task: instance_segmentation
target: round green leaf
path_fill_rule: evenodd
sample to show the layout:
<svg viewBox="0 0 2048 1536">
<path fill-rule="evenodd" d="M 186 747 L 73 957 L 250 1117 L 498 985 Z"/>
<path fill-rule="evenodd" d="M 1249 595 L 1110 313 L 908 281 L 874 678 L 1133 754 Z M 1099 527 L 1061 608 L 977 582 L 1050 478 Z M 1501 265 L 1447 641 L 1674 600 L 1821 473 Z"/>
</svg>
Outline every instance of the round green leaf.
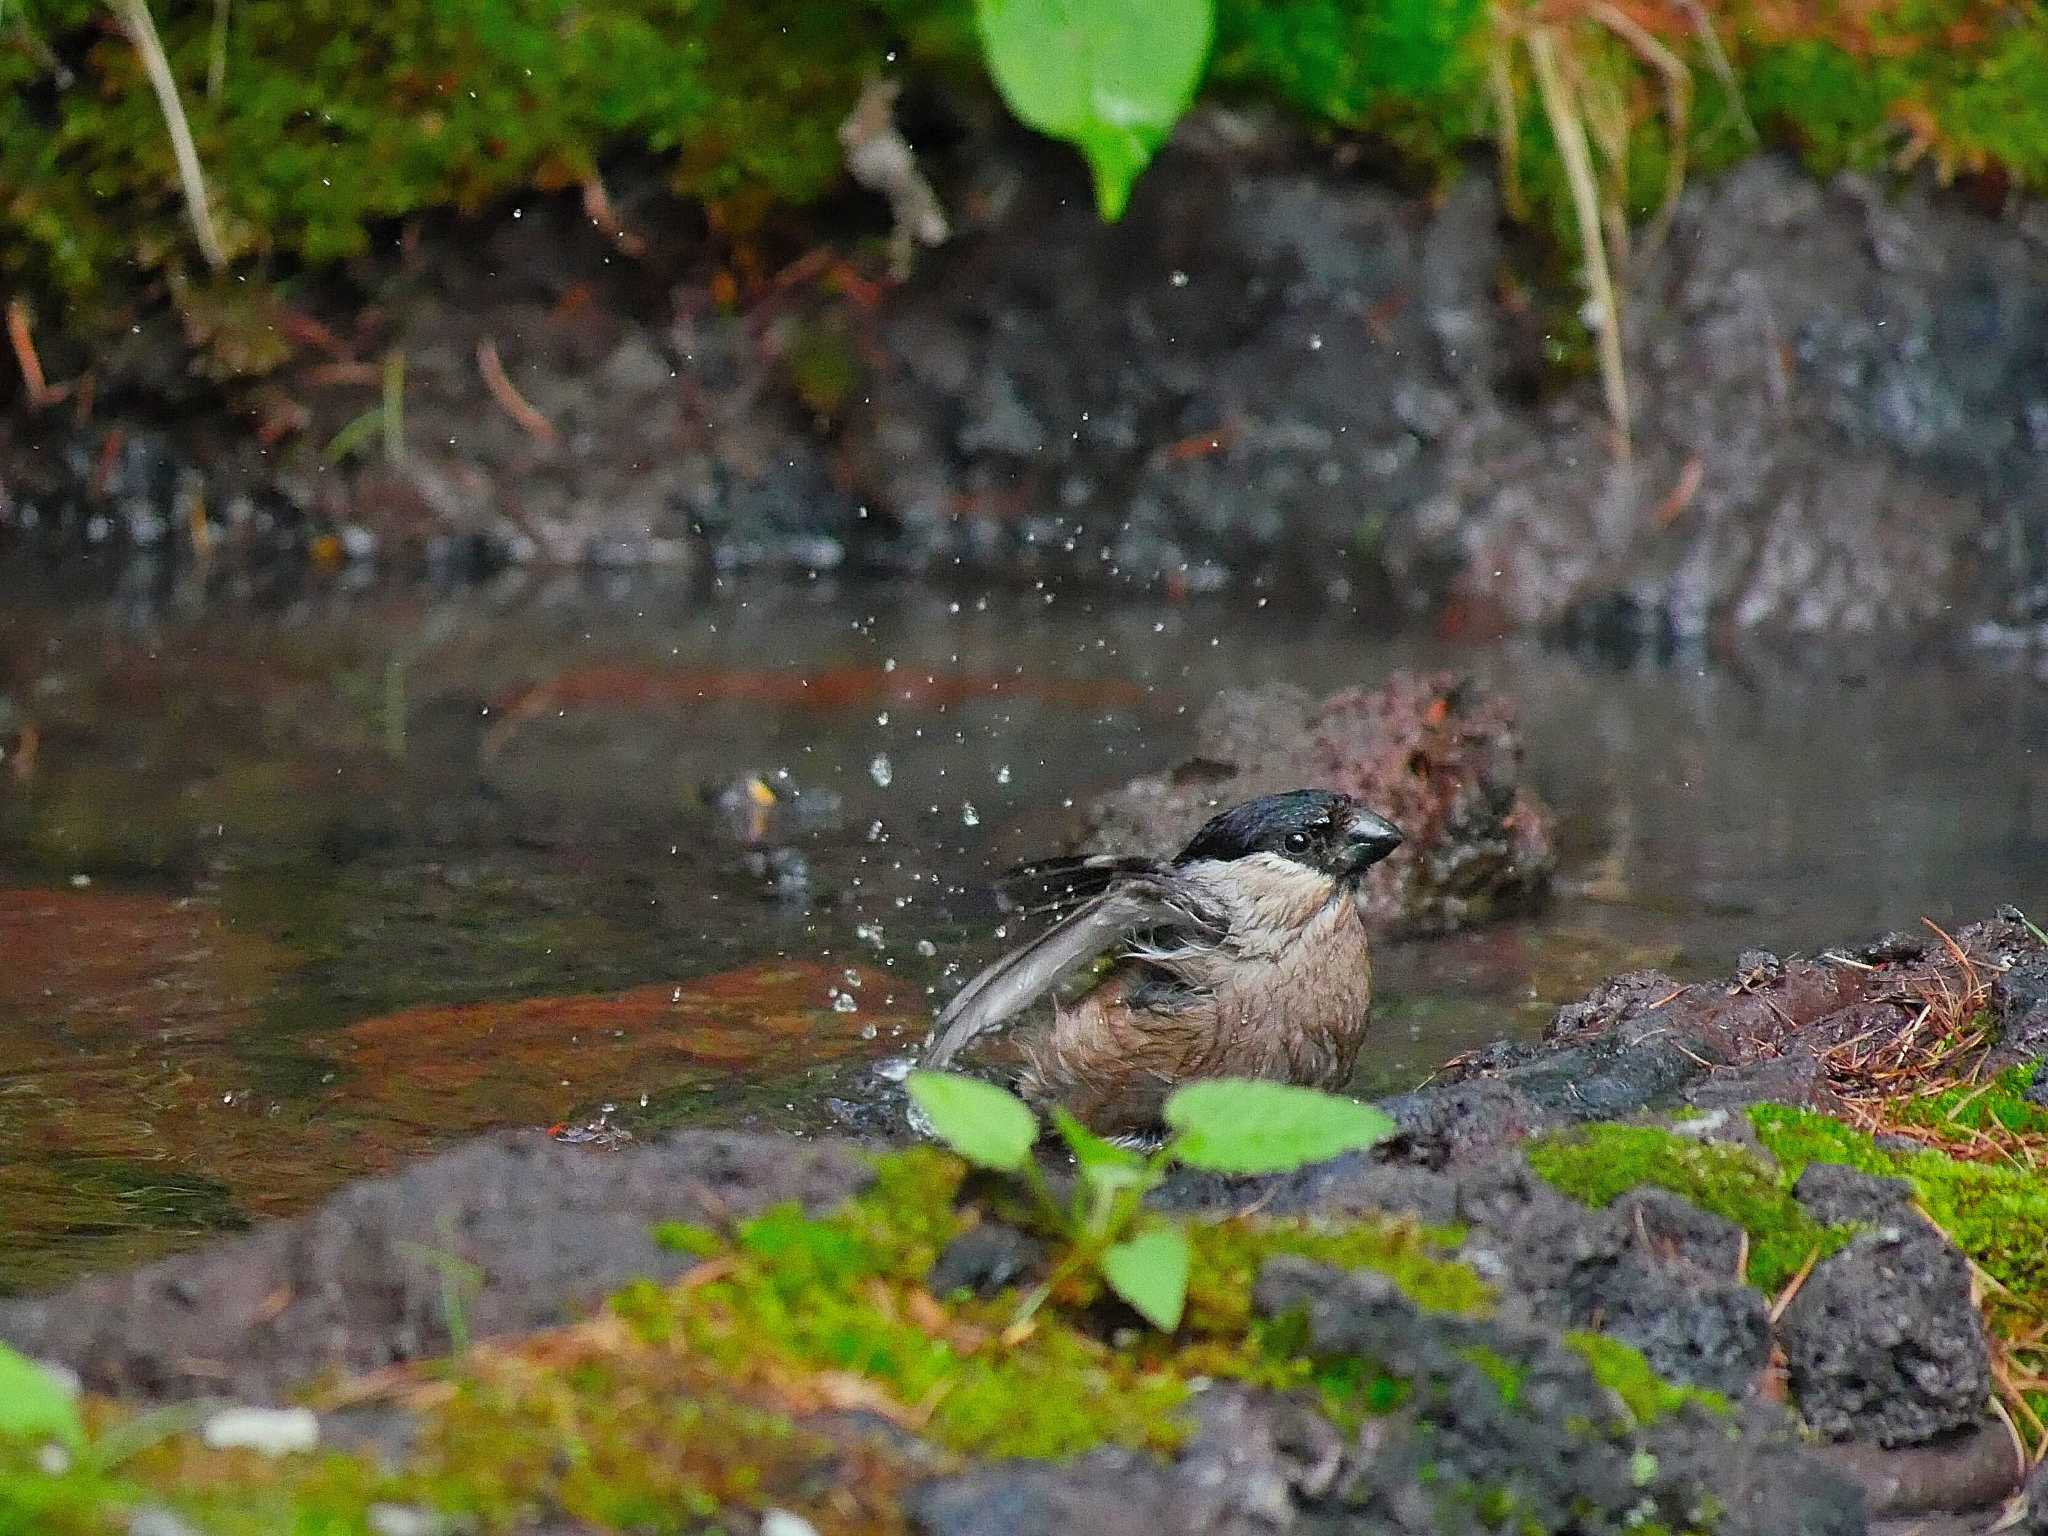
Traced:
<svg viewBox="0 0 2048 1536">
<path fill-rule="evenodd" d="M 1191 103 L 1206 63 L 1213 30 L 1214 0 L 977 0 L 976 13 L 989 70 L 1010 109 L 1029 127 L 1078 146 L 1094 172 L 1099 209 L 1105 218 L 1119 218 L 1133 181 Z"/>
<path fill-rule="evenodd" d="M 1322 1161 L 1375 1144 L 1394 1132 L 1393 1122 L 1381 1112 L 1348 1099 L 1283 1083 L 1245 1079 L 1218 1079 L 1195 1082 L 1178 1089 L 1167 1099 L 1163 1117 L 1176 1134 L 1174 1156 L 1190 1166 L 1223 1173 L 1262 1173 L 1284 1171 Z"/>
<path fill-rule="evenodd" d="M 1037 1139 L 1038 1125 L 1031 1111 L 1018 1098 L 999 1088 L 968 1076 L 922 1071 L 909 1075 L 906 1091 L 928 1121 L 933 1134 L 971 1163 L 1001 1171 L 1015 1171 L 1025 1164 Z"/>
<path fill-rule="evenodd" d="M 54 1441 L 74 1450 L 84 1445 L 84 1427 L 73 1394 L 54 1374 L 0 1343 L 0 1439 L 24 1440 L 40 1444 Z"/>
<path fill-rule="evenodd" d="M 1163 1225 L 1150 1227 L 1106 1250 L 1100 1262 L 1101 1273 L 1112 1289 L 1154 1326 L 1166 1332 L 1177 1328 L 1184 1307 L 1190 1260 L 1189 1242 L 1181 1228 Z"/>
</svg>

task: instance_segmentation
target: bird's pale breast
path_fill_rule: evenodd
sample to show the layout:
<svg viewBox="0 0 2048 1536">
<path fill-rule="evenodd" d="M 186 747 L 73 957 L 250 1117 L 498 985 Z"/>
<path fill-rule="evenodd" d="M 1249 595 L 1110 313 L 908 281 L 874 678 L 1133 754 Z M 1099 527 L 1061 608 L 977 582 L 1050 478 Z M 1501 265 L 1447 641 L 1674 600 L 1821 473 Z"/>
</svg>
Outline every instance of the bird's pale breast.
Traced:
<svg viewBox="0 0 2048 1536">
<path fill-rule="evenodd" d="M 1371 998 L 1370 950 L 1353 892 L 1322 881 L 1318 892 L 1288 877 L 1245 882 L 1239 869 L 1234 900 L 1267 908 L 1242 914 L 1225 945 L 1173 967 L 1198 990 L 1168 1007 L 1132 1007 L 1128 997 L 1143 975 L 1135 966 L 1119 972 L 1077 1004 L 1058 1009 L 1049 1025 L 1021 1040 L 1027 1062 L 1021 1085 L 1029 1098 L 1063 1104 L 1085 1122 L 1104 1132 L 1142 1132 L 1156 1126 L 1164 1096 L 1179 1082 L 1198 1077 L 1255 1076 L 1333 1089 L 1349 1078 L 1367 1025 Z"/>
</svg>

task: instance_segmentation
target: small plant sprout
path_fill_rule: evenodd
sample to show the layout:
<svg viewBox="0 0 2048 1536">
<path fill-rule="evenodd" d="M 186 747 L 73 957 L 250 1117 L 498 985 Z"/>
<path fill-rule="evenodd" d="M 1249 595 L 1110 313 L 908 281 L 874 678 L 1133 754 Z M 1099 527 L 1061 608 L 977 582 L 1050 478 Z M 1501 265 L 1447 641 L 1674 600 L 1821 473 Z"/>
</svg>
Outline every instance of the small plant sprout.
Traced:
<svg viewBox="0 0 2048 1536">
<path fill-rule="evenodd" d="M 1371 1146 L 1393 1132 L 1392 1121 L 1375 1109 L 1332 1095 L 1276 1082 L 1215 1078 L 1176 1089 L 1163 1108 L 1170 1137 L 1149 1157 L 1098 1136 L 1060 1107 L 1052 1110 L 1052 1128 L 1072 1156 L 1077 1177 L 1065 1202 L 1056 1194 L 1034 1154 L 1040 1128 L 1030 1109 L 1010 1093 L 976 1079 L 948 1073 L 917 1072 L 906 1081 L 909 1094 L 935 1137 L 973 1165 L 1017 1176 L 1031 1195 L 1049 1232 L 1067 1243 L 1067 1253 L 1047 1280 L 1023 1299 L 1016 1325 L 1025 1325 L 1060 1282 L 1092 1268 L 1115 1294 L 1163 1332 L 1177 1328 L 1184 1306 L 1191 1256 L 1184 1224 L 1144 1210 L 1144 1197 L 1161 1183 L 1171 1163 L 1224 1174 L 1283 1172 Z"/>
</svg>

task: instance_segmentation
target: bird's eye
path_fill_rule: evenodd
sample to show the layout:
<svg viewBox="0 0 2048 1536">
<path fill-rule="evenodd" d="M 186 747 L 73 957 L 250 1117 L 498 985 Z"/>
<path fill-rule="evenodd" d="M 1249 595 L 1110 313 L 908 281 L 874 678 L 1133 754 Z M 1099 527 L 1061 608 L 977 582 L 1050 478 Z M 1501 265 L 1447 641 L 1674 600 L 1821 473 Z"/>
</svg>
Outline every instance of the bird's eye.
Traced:
<svg viewBox="0 0 2048 1536">
<path fill-rule="evenodd" d="M 1304 851 L 1309 847 L 1310 839 L 1306 833 L 1299 831 L 1295 831 L 1287 834 L 1284 840 L 1284 846 L 1290 853 L 1299 853 Z"/>
</svg>

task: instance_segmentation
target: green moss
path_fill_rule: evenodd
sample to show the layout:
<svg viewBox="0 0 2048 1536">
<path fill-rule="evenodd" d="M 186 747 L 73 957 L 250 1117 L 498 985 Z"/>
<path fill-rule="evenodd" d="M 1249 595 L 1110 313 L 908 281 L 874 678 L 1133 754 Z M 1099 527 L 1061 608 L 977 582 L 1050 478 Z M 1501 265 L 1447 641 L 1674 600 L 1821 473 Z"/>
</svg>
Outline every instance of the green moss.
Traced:
<svg viewBox="0 0 2048 1536">
<path fill-rule="evenodd" d="M 1310 1356 L 1299 1317 L 1253 1321 L 1247 1299 L 1258 1265 L 1280 1253 L 1384 1273 L 1425 1308 L 1484 1316 L 1494 1299 L 1476 1275 L 1444 1256 L 1459 1234 L 1403 1222 L 1194 1224 L 1189 1310 L 1174 1336 L 1142 1330 L 1108 1339 L 1092 1282 L 1063 1281 L 1027 1327 L 1015 1327 L 1017 1296 L 940 1304 L 922 1286 L 932 1259 L 977 1216 L 960 1198 L 963 1165 L 931 1149 L 882 1157 L 869 1191 L 826 1217 L 780 1206 L 723 1232 L 679 1222 L 658 1228 L 662 1242 L 705 1261 L 674 1285 L 632 1284 L 586 1324 L 482 1347 L 414 1376 L 399 1394 L 421 1425 L 403 1465 L 388 1470 L 365 1456 L 262 1457 L 205 1450 L 188 1435 L 173 1435 L 108 1471 L 5 1475 L 23 1448 L 0 1445 L 0 1535 L 115 1536 L 140 1504 L 161 1504 L 215 1536 L 361 1532 L 369 1505 L 383 1501 L 437 1512 L 482 1533 L 564 1518 L 602 1529 L 666 1533 L 710 1529 L 730 1512 L 788 1506 L 850 1533 L 899 1529 L 902 1487 L 931 1473 L 879 1440 L 850 1442 L 804 1422 L 818 1408 L 860 1406 L 912 1427 L 943 1452 L 1058 1457 L 1107 1443 L 1167 1451 L 1186 1436 L 1186 1401 L 1200 1379 L 1223 1375 L 1274 1388 L 1312 1390 L 1343 1426 L 1400 1406 L 1417 1387 L 1359 1358 Z M 1586 1335 L 1571 1341 L 1639 1423 L 1712 1396 L 1668 1387 L 1627 1346 Z M 1466 1355 L 1514 1406 L 1523 1384 L 1513 1363 L 1480 1349 Z M 1443 1487 L 1446 1500 L 1486 1501 L 1488 1490 Z M 114 1410 L 97 1409 L 92 1431 L 103 1436 Z M 1589 1428 L 1590 1433 L 1629 1433 L 1633 1423 Z"/>
<path fill-rule="evenodd" d="M 1486 62 L 1487 8 L 1482 0 L 1388 0 L 1372 6 L 1337 0 L 1238 0 L 1219 6 L 1211 82 L 1226 90 L 1278 99 L 1310 119 L 1378 135 L 1424 163 L 1445 167 L 1459 148 L 1487 133 Z"/>
<path fill-rule="evenodd" d="M 1955 1160 L 1939 1151 L 1895 1152 L 1878 1147 L 1868 1135 L 1819 1114 L 1777 1106 L 1760 1106 L 1751 1113 L 1760 1138 L 1792 1177 L 1813 1161 L 1844 1164 L 1873 1174 L 1904 1179 L 1912 1185 L 1922 1207 L 1955 1244 L 1995 1279 L 2017 1293 L 2048 1303 L 2048 1185 L 2030 1168 Z"/>
<path fill-rule="evenodd" d="M 1569 1332 L 1563 1341 L 1584 1359 L 1599 1381 L 1617 1394 L 1637 1424 L 1651 1424 L 1691 1404 L 1724 1416 L 1731 1411 L 1728 1401 L 1722 1394 L 1698 1388 L 1671 1385 L 1658 1376 L 1638 1350 L 1599 1332 Z"/>
<path fill-rule="evenodd" d="M 1824 1257 L 1847 1242 L 1851 1229 L 1817 1224 L 1792 1197 L 1790 1177 L 1737 1146 L 1689 1140 L 1653 1126 L 1607 1124 L 1536 1140 L 1527 1149 L 1532 1168 L 1555 1188 L 1585 1203 L 1604 1206 L 1628 1191 L 1645 1185 L 1666 1189 L 1741 1226 L 1749 1235 L 1748 1279 L 1769 1293 L 1783 1286 L 1816 1250 Z"/>
<path fill-rule="evenodd" d="M 1190 1380 L 1225 1375 L 1276 1386 L 1314 1385 L 1346 1412 L 1364 1413 L 1398 1402 L 1398 1386 L 1356 1366 L 1334 1370 L 1291 1354 L 1252 1326 L 1249 1296 L 1258 1265 L 1279 1253 L 1385 1272 L 1422 1304 L 1439 1310 L 1478 1313 L 1490 1306 L 1492 1294 L 1470 1269 L 1442 1257 L 1448 1235 L 1393 1221 L 1323 1228 L 1304 1223 L 1196 1223 L 1186 1319 L 1177 1337 L 1146 1336 L 1114 1349 L 1068 1319 L 1098 1301 L 1092 1280 L 1076 1276 L 1021 1337 L 1003 1340 L 1019 1301 L 1013 1294 L 953 1306 L 950 1327 L 933 1329 L 922 1277 L 964 1220 L 952 1207 L 960 1165 L 922 1150 L 882 1159 L 875 1189 L 830 1218 L 812 1219 L 785 1207 L 742 1224 L 720 1278 L 672 1293 L 647 1285 L 622 1294 L 613 1305 L 646 1339 L 676 1343 L 735 1377 L 823 1370 L 860 1377 L 904 1405 L 933 1404 L 924 1432 L 939 1443 L 965 1454 L 1058 1457 L 1106 1443 L 1169 1449 L 1183 1438 Z"/>
<path fill-rule="evenodd" d="M 163 116 L 133 50 L 94 0 L 45 0 L 6 12 L 0 70 L 0 276 L 42 301 L 45 345 L 60 314 L 76 333 L 116 337 L 168 293 L 216 372 L 261 371 L 285 356 L 280 321 L 298 274 L 363 254 L 380 227 L 428 209 L 464 209 L 576 183 L 618 152 L 660 156 L 679 191 L 717 205 L 724 230 L 745 233 L 768 209 L 805 204 L 841 182 L 838 124 L 878 67 L 973 94 L 987 90 L 967 0 L 391 0 L 235 0 L 221 53 L 214 55 L 215 0 L 158 0 L 152 7 L 193 129 L 233 273 L 209 275 L 196 262 Z M 1714 13 L 1749 115 L 1818 170 L 1886 168 L 1906 142 L 1951 167 L 1997 169 L 2022 186 L 2048 186 L 2048 29 L 2038 0 L 1986 12 L 1973 0 L 1909 0 L 1867 7 L 1784 8 L 1746 0 Z M 1503 58 L 1517 82 L 1514 130 L 1534 221 L 1573 247 L 1556 150 L 1514 47 L 1483 0 L 1218 0 L 1210 92 L 1280 103 L 1310 122 L 1368 135 L 1398 164 L 1439 180 L 1497 132 L 1489 66 Z M 1624 41 L 1592 17 L 1555 22 L 1588 117 L 1627 152 L 1610 169 L 1608 194 L 1636 217 L 1658 205 L 1679 149 L 1694 169 L 1726 164 L 1753 147 L 1691 22 L 1674 14 L 1659 36 L 1690 74 L 1695 106 L 1682 130 L 1665 116 L 1661 80 Z M 844 398 L 846 357 L 823 347 L 792 360 L 797 384 L 820 410 Z"/>
<path fill-rule="evenodd" d="M 1251 1324 L 1251 1289 L 1259 1267 L 1269 1258 L 1288 1255 L 1346 1270 L 1367 1268 L 1387 1275 L 1417 1304 L 1430 1311 L 1470 1316 L 1489 1315 L 1494 1292 L 1470 1267 L 1443 1256 L 1461 1244 L 1465 1235 L 1459 1228 L 1428 1228 L 1395 1220 L 1330 1226 L 1316 1223 L 1231 1221 L 1195 1225 L 1190 1232 L 1194 1254 L 1188 1293 L 1188 1328 L 1194 1332 L 1229 1337 L 1243 1332 Z"/>
<path fill-rule="evenodd" d="M 1460 1352 L 1461 1358 L 1478 1369 L 1492 1381 L 1498 1390 L 1504 1403 L 1511 1407 L 1518 1403 L 1526 1372 L 1523 1368 L 1486 1348 L 1474 1346 Z"/>
<path fill-rule="evenodd" d="M 1900 1123 L 1921 1126 L 1951 1139 L 1966 1140 L 1971 1134 L 2003 1131 L 2027 1136 L 2048 1134 L 2048 1111 L 2028 1099 L 2027 1094 L 2035 1079 L 2039 1064 L 2029 1064 L 2009 1069 L 1983 1084 L 1958 1086 L 1927 1097 L 1900 1101 L 1893 1109 Z"/>
</svg>

